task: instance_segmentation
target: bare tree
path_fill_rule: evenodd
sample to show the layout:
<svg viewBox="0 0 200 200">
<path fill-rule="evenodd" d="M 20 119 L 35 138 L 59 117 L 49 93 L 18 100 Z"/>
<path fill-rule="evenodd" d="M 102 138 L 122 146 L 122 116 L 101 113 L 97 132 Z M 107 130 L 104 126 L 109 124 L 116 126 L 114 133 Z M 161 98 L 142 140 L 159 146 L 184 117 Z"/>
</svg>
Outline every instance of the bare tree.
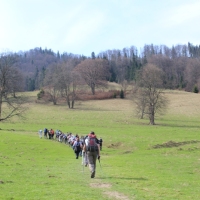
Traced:
<svg viewBox="0 0 200 200">
<path fill-rule="evenodd" d="M 24 91 L 24 78 L 21 72 L 16 68 L 12 68 L 12 70 L 13 70 L 11 79 L 13 80 L 9 81 L 11 85 L 10 86 L 13 96 L 14 97 L 16 98 L 16 92 L 20 92 Z"/>
<path fill-rule="evenodd" d="M 11 54 L 2 54 L 0 57 L 0 121 L 7 120 L 15 116 L 17 116 L 22 117 L 25 110 L 25 107 L 23 107 L 24 102 L 24 98 L 19 93 L 15 93 L 21 91 L 21 85 L 19 84 L 20 80 L 16 80 L 17 77 L 21 77 L 20 73 L 17 69 L 12 67 L 14 62 L 14 56 Z"/>
<path fill-rule="evenodd" d="M 185 74 L 187 82 L 186 90 L 192 92 L 193 89 L 196 84 L 197 86 L 200 78 L 200 60 L 196 58 L 194 58 L 190 60 L 187 62 L 186 71 L 185 69 Z"/>
<path fill-rule="evenodd" d="M 61 90 L 60 73 L 61 75 L 60 66 L 57 64 L 53 64 L 47 71 L 47 73 L 45 77 L 44 82 L 45 87 L 44 88 L 45 92 L 49 94 L 50 100 L 51 101 L 52 101 L 55 106 L 57 103 L 58 98 L 61 96 Z"/>
<path fill-rule="evenodd" d="M 66 100 L 69 108 L 74 108 L 74 106 L 76 98 L 76 90 L 79 78 L 79 74 L 75 71 L 74 72 L 73 67 L 70 62 L 67 63 L 62 65 L 61 68 L 62 73 L 60 77 L 62 95 Z"/>
<path fill-rule="evenodd" d="M 148 100 L 145 94 L 145 93 L 146 92 L 138 87 L 137 87 L 133 90 L 135 90 L 134 101 L 136 104 L 136 115 L 141 119 L 143 119 L 145 114 L 145 109 L 147 108 L 147 104 Z"/>
<path fill-rule="evenodd" d="M 109 74 L 108 64 L 107 60 L 103 59 L 88 59 L 83 61 L 76 67 L 76 71 L 80 73 L 81 76 L 89 87 L 90 87 L 93 95 L 95 94 L 95 91 L 96 87 L 101 86 L 105 86 L 105 81 Z"/>
<path fill-rule="evenodd" d="M 140 88 L 137 92 L 137 109 L 140 111 L 141 115 L 141 119 L 146 114 L 149 118 L 149 122 L 151 125 L 155 125 L 155 117 L 156 113 L 160 113 L 165 109 L 167 105 L 167 101 L 164 97 L 163 88 L 163 82 L 162 77 L 163 73 L 162 70 L 151 64 L 147 64 L 143 69 L 141 72 L 141 75 L 139 84 Z"/>
</svg>

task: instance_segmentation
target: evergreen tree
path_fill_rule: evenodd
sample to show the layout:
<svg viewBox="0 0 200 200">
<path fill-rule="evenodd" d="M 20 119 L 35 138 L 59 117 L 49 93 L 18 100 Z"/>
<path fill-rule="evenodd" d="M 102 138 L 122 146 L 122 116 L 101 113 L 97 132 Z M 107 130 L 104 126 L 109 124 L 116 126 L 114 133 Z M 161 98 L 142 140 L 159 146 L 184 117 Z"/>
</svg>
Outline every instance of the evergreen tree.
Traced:
<svg viewBox="0 0 200 200">
<path fill-rule="evenodd" d="M 198 93 L 199 91 L 198 87 L 195 85 L 193 89 L 194 94 L 195 93 Z"/>
<path fill-rule="evenodd" d="M 124 96 L 124 91 L 122 89 L 120 92 L 120 98 L 122 98 L 123 100 Z"/>
<path fill-rule="evenodd" d="M 93 59 L 97 58 L 95 56 L 95 53 L 93 51 L 91 54 L 91 58 Z"/>
<path fill-rule="evenodd" d="M 60 59 L 61 58 L 60 55 L 59 50 L 57 53 L 57 58 Z"/>
</svg>

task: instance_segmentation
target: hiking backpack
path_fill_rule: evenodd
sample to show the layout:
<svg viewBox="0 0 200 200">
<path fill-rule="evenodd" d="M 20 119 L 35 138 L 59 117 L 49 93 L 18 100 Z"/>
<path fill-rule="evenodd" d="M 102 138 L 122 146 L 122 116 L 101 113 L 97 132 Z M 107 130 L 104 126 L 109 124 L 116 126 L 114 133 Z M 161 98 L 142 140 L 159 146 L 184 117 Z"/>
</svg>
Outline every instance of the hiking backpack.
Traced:
<svg viewBox="0 0 200 200">
<path fill-rule="evenodd" d="M 86 146 L 86 150 L 92 152 L 98 151 L 98 146 L 96 142 L 96 136 L 91 134 L 89 134 L 87 138 L 88 142 L 88 144 Z"/>
</svg>

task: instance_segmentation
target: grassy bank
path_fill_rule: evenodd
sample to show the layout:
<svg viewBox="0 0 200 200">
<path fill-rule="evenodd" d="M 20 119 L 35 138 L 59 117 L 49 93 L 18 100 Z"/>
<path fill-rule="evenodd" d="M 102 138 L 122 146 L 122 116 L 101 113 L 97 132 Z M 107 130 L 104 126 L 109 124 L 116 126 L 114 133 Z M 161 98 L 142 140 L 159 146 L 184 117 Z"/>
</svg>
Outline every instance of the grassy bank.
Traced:
<svg viewBox="0 0 200 200">
<path fill-rule="evenodd" d="M 134 106 L 133 102 L 129 100 L 116 99 L 99 101 L 77 102 L 75 109 L 71 110 L 64 105 L 39 104 L 34 101 L 35 97 L 35 93 L 29 93 L 30 97 L 26 119 L 22 120 L 15 119 L 11 122 L 0 123 L 0 199 L 78 199 L 82 198 L 87 199 L 148 199 L 179 199 L 183 200 L 196 199 L 200 198 L 199 190 L 200 182 L 198 179 L 200 172 L 199 168 L 200 138 L 199 132 L 200 124 L 200 113 L 198 108 L 200 107 L 199 95 L 182 92 L 166 92 L 170 102 L 167 114 L 156 119 L 157 126 L 148 126 L 148 119 L 142 120 L 135 118 Z M 64 132 L 70 132 L 81 135 L 86 135 L 90 130 L 94 130 L 98 137 L 102 137 L 104 141 L 101 159 L 101 166 L 97 164 L 97 175 L 95 179 L 90 179 L 88 168 L 83 168 L 81 164 L 81 160 L 76 160 L 71 148 L 62 143 L 45 139 L 39 139 L 37 131 L 46 127 L 61 130 Z"/>
</svg>

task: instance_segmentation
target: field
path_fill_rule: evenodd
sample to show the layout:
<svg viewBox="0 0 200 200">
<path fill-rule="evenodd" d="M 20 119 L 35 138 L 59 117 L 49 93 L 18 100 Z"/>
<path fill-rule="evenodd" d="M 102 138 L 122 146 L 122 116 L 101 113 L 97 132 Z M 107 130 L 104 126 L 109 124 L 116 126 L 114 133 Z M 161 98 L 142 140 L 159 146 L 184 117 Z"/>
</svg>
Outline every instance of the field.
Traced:
<svg viewBox="0 0 200 200">
<path fill-rule="evenodd" d="M 155 121 L 157 125 L 153 126 L 148 125 L 148 119 L 136 119 L 134 103 L 129 99 L 118 99 L 91 101 L 76 102 L 75 109 L 68 109 L 66 105 L 39 104 L 35 102 L 36 98 L 37 92 L 32 92 L 28 93 L 29 97 L 28 108 L 25 119 L 13 119 L 12 121 L 0 123 L 0 199 L 4 200 L 43 200 L 47 199 L 56 200 L 77 199 L 94 200 L 107 200 L 111 199 L 130 200 L 196 200 L 200 199 L 200 182 L 199 178 L 200 174 L 200 107 L 199 94 L 188 93 L 179 91 L 166 91 L 166 96 L 169 100 L 169 106 L 165 115 L 157 117 Z M 97 173 L 94 179 L 90 179 L 89 168 L 81 166 L 81 157 L 77 161 L 71 148 L 63 143 L 38 137 L 38 130 L 46 128 L 61 129 L 64 132 L 71 132 L 74 134 L 84 135 L 88 134 L 91 130 L 95 131 L 96 135 L 103 138 L 103 149 L 101 153 L 101 162 L 97 164 Z"/>
</svg>

